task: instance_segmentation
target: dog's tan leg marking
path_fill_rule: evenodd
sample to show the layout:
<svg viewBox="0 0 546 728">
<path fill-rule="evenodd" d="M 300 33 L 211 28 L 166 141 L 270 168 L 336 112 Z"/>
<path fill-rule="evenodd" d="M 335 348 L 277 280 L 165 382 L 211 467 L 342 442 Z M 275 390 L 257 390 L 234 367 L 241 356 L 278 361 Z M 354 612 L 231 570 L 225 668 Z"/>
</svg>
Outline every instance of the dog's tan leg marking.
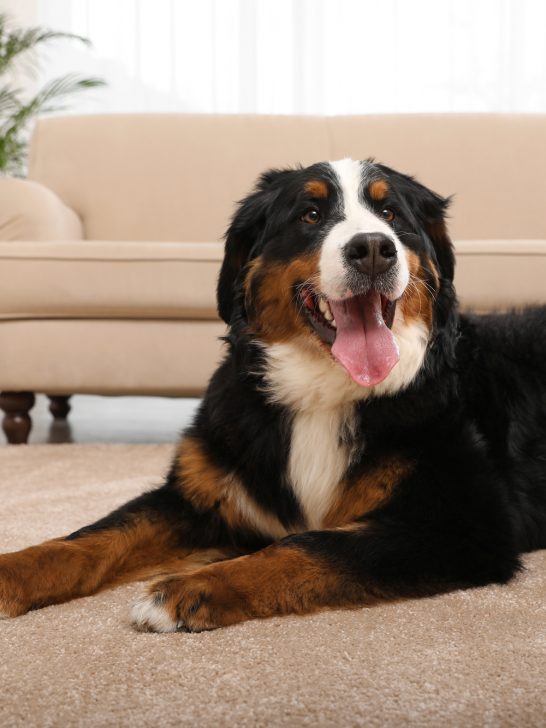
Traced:
<svg viewBox="0 0 546 728">
<path fill-rule="evenodd" d="M 179 548 L 176 542 L 176 534 L 164 522 L 136 519 L 130 525 L 89 533 L 73 540 L 57 539 L 13 553 L 0 555 L 0 614 L 5 617 L 19 616 L 34 608 L 67 601 L 77 597 L 87 596 L 106 588 L 183 569 L 188 558 L 195 558 L 188 549 Z M 201 554 L 205 562 L 226 557 L 222 552 L 206 551 Z"/>
<path fill-rule="evenodd" d="M 138 630 L 162 632 L 209 630 L 238 623 L 250 619 L 293 613 L 302 614 L 326 607 L 341 607 L 361 603 L 366 598 L 360 586 L 345 578 L 330 565 L 298 548 L 274 544 L 256 553 L 203 568 L 190 575 L 174 575 L 150 585 L 146 595 L 134 605 L 132 616 L 133 623 Z"/>
</svg>

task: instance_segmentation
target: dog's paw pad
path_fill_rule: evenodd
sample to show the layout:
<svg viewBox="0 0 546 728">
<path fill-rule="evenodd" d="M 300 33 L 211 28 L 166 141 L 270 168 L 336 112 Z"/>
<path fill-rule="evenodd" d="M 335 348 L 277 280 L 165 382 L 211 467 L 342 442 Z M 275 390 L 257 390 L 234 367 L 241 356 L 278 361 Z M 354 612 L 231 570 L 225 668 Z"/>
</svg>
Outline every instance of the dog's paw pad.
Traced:
<svg viewBox="0 0 546 728">
<path fill-rule="evenodd" d="M 140 631 L 158 632 L 165 633 L 174 632 L 178 630 L 178 626 L 169 613 L 165 605 L 165 596 L 157 592 L 156 594 L 144 596 L 133 605 L 131 612 L 131 620 L 134 627 Z"/>
</svg>

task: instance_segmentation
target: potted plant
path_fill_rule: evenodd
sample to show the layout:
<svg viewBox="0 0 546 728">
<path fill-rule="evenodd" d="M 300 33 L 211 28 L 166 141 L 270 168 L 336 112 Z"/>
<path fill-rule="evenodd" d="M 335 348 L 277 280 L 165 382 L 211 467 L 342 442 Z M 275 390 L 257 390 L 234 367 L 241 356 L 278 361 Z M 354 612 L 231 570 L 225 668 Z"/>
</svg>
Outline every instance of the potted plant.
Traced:
<svg viewBox="0 0 546 728">
<path fill-rule="evenodd" d="M 37 47 L 58 39 L 74 39 L 90 47 L 90 41 L 82 36 L 36 27 L 21 29 L 15 28 L 7 14 L 0 12 L 0 174 L 21 176 L 25 174 L 29 124 L 36 116 L 61 110 L 67 107 L 67 99 L 75 93 L 105 85 L 101 78 L 86 78 L 72 73 L 52 80 L 35 93 L 29 93 L 16 86 L 9 79 L 15 69 L 23 73 L 30 74 L 36 69 L 35 58 Z M 20 63 L 24 60 L 32 62 Z"/>
</svg>

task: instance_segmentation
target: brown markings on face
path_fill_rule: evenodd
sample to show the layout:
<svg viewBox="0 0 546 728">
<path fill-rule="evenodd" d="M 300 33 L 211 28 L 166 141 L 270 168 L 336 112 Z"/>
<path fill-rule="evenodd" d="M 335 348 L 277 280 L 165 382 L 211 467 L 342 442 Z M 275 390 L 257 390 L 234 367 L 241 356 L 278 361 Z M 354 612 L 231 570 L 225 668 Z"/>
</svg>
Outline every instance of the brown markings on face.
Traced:
<svg viewBox="0 0 546 728">
<path fill-rule="evenodd" d="M 392 457 L 382 461 L 380 465 L 373 467 L 349 482 L 342 484 L 340 492 L 325 517 L 323 524 L 325 528 L 335 528 L 351 526 L 352 522 L 377 508 L 388 501 L 397 485 L 410 474 L 413 468 L 413 463 L 398 457 Z"/>
<path fill-rule="evenodd" d="M 378 600 L 367 595 L 364 586 L 345 576 L 326 560 L 295 547 L 273 545 L 256 553 L 207 567 L 188 577 L 166 579 L 150 588 L 150 592 L 166 609 L 172 620 L 183 624 L 187 630 L 197 632 L 235 624 L 250 619 L 311 612 L 330 607 L 348 607 Z"/>
<path fill-rule="evenodd" d="M 429 236 L 433 241 L 442 240 L 448 238 L 447 227 L 444 220 L 440 219 L 428 223 L 427 228 L 427 232 Z"/>
<path fill-rule="evenodd" d="M 403 314 L 405 323 L 409 324 L 419 319 L 424 323 L 428 330 L 431 330 L 433 321 L 433 306 L 435 294 L 437 287 L 438 275 L 431 261 L 427 259 L 429 270 L 423 266 L 418 255 L 412 251 L 406 250 L 406 254 L 410 276 L 410 280 L 398 304 Z"/>
<path fill-rule="evenodd" d="M 312 197 L 318 199 L 324 199 L 328 197 L 328 187 L 325 181 L 321 180 L 311 180 L 306 183 L 304 187 L 305 191 Z"/>
<path fill-rule="evenodd" d="M 266 263 L 260 258 L 255 259 L 251 265 L 245 281 L 246 305 L 250 331 L 269 344 L 290 341 L 297 337 L 307 337 L 319 343 L 318 337 L 314 336 L 305 321 L 297 293 L 297 285 L 305 282 L 317 287 L 319 275 L 319 252 L 314 252 L 303 257 L 295 259 L 287 263 Z"/>
<path fill-rule="evenodd" d="M 434 289 L 435 291 L 439 290 L 440 286 L 440 277 L 435 265 L 432 260 L 428 255 L 426 259 L 427 267 L 426 272 L 432 276 L 433 280 Z"/>
<path fill-rule="evenodd" d="M 202 442 L 195 438 L 185 437 L 180 443 L 176 457 L 179 487 L 183 495 L 187 499 L 200 511 L 216 511 L 229 528 L 234 530 L 241 529 L 258 533 L 265 538 L 282 538 L 287 532 L 275 515 L 264 510 L 253 500 L 236 476 L 222 469 L 212 462 Z"/>
<path fill-rule="evenodd" d="M 446 223 L 444 219 L 438 219 L 427 223 L 426 230 L 429 236 L 435 245 L 442 247 L 448 246 L 450 243 L 449 236 Z"/>
<path fill-rule="evenodd" d="M 446 224 L 444 219 L 437 219 L 427 223 L 426 230 L 434 245 L 438 262 L 442 270 L 442 276 L 447 276 L 450 280 L 453 276 L 453 266 L 454 264 L 450 238 L 449 237 Z M 438 275 L 440 271 L 436 270 Z"/>
<path fill-rule="evenodd" d="M 368 191 L 370 196 L 372 200 L 376 201 L 380 201 L 384 199 L 387 195 L 389 191 L 389 185 L 387 181 L 383 179 L 378 179 L 371 182 L 368 187 Z"/>
</svg>

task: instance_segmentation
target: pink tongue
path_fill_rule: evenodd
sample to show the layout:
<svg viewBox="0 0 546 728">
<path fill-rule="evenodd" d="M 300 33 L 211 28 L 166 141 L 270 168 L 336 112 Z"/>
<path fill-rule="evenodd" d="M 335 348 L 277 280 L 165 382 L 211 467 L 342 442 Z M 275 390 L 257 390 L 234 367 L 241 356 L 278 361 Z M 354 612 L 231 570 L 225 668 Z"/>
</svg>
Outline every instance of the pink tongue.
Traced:
<svg viewBox="0 0 546 728">
<path fill-rule="evenodd" d="M 363 386 L 372 386 L 384 380 L 399 359 L 399 351 L 392 333 L 385 323 L 382 314 L 380 293 L 371 290 L 369 293 L 341 301 L 329 301 L 336 323 L 337 329 L 336 338 L 332 348 L 332 353 L 348 372 L 353 380 Z"/>
</svg>

